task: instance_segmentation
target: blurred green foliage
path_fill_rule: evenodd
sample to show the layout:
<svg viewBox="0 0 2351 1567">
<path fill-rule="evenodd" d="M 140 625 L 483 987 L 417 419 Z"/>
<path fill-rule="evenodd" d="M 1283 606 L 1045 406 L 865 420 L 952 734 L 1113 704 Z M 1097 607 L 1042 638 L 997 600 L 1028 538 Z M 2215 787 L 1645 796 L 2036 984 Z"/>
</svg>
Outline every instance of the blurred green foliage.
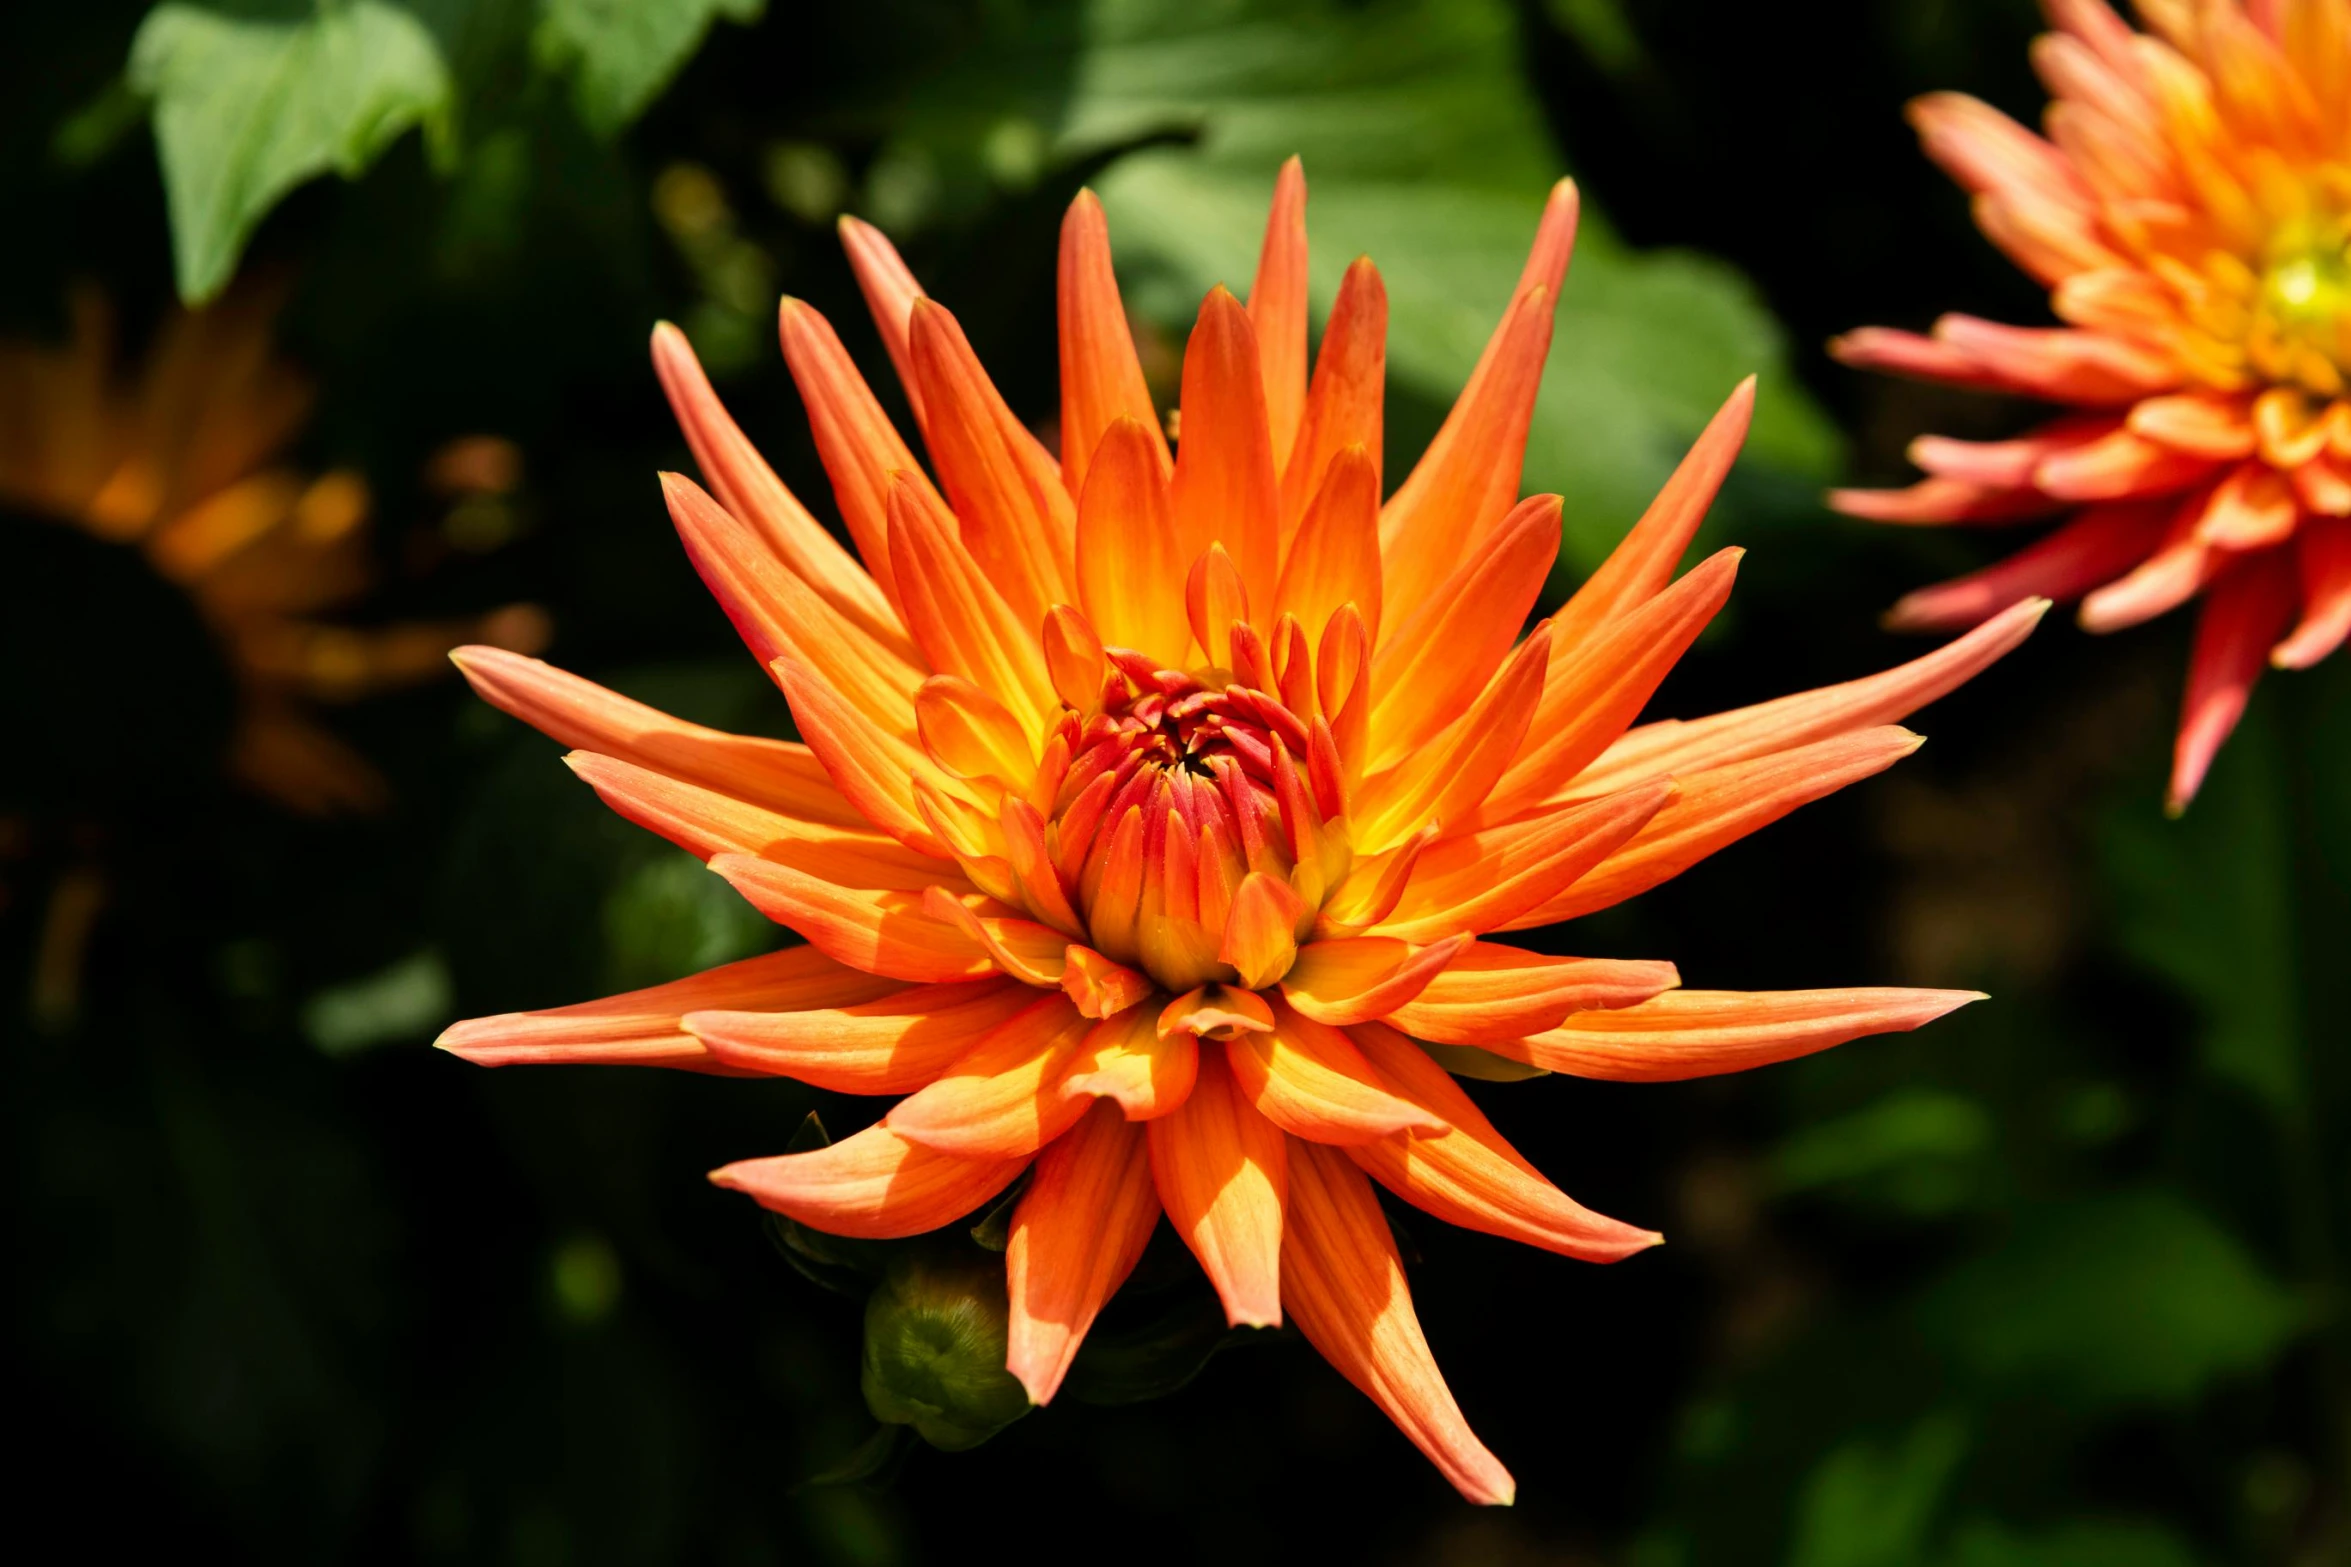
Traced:
<svg viewBox="0 0 2351 1567">
<path fill-rule="evenodd" d="M 853 1128 L 875 1107 L 784 1082 L 466 1069 L 422 1047 L 452 1017 L 580 1000 L 762 950 L 781 938 L 685 856 L 610 816 L 536 737 L 444 685 L 335 715 L 399 790 L 380 821 L 296 822 L 221 781 L 225 677 L 183 598 L 120 551 L 14 514 L 2 518 L 0 883 L 10 1094 L 11 1392 L 40 1435 L 26 1516 L 69 1518 L 93 1552 L 212 1549 L 241 1560 L 908 1562 L 968 1556 L 976 1520 L 1044 1490 L 1067 1535 L 1141 1560 L 1610 1561 L 1645 1567 L 2332 1567 L 2351 1529 L 2345 1127 L 2351 1125 L 2351 682 L 2343 665 L 2270 681 L 2185 822 L 2155 813 L 2179 628 L 2091 644 L 2058 628 L 1919 722 L 1937 741 L 1899 773 L 1805 812 L 1560 944 L 1677 960 L 1693 985 L 1950 984 L 1994 993 L 1945 1023 L 1740 1079 L 1642 1088 L 1549 1078 L 1474 1090 L 1522 1149 L 1584 1201 L 1669 1232 L 1659 1254 L 1596 1270 L 1402 1216 L 1421 1315 L 1469 1415 L 1522 1481 L 1515 1513 L 1470 1524 L 1411 1448 L 1313 1356 L 1276 1342 L 1239 1355 L 1180 1249 L 1154 1246 L 1051 1408 L 948 1460 L 875 1426 L 857 1355 L 874 1282 L 916 1255 L 783 1234 L 698 1172 L 786 1147 L 811 1110 Z M 1827 520 L 1811 488 L 1845 464 L 1888 474 L 1909 434 L 2019 416 L 1837 373 L 1811 345 L 1858 321 L 2038 310 L 1900 124 L 1906 94 L 1963 85 L 2029 115 L 2028 0 L 1928 6 L 1843 0 L 1798 13 L 1705 0 L 872 0 L 855 7 L 501 0 L 94 4 L 0 22 L 0 200 L 38 217 L 0 257 L 5 335 L 54 338 L 69 279 L 105 285 L 135 342 L 174 295 L 207 296 L 240 270 L 292 279 L 284 336 L 323 389 L 301 460 L 363 469 L 386 519 L 376 617 L 434 617 L 527 596 L 554 612 L 557 661 L 699 722 L 783 734 L 788 717 L 666 536 L 650 474 L 689 463 L 642 360 L 648 323 L 680 319 L 796 492 L 827 495 L 770 335 L 778 291 L 825 309 L 879 387 L 889 378 L 829 228 L 848 209 L 882 222 L 965 325 L 1024 418 L 1053 413 L 1052 230 L 1079 183 L 1099 187 L 1162 392 L 1203 289 L 1248 280 L 1275 165 L 1305 155 L 1319 302 L 1358 251 L 1380 262 L 1393 298 L 1391 476 L 1399 478 L 1485 340 L 1551 179 L 1572 169 L 1588 200 L 1529 457 L 1528 484 L 1569 496 L 1561 587 L 1616 537 L 1736 379 L 1764 375 L 1756 435 L 1709 531 L 1756 544 L 1736 608 L 1657 704 L 1681 716 L 1855 675 L 1905 655 L 1868 617 L 1904 587 L 1983 558 L 1961 537 L 1895 537 Z M 440 507 L 419 475 L 441 441 L 486 429 L 519 443 L 529 481 L 493 506 Z M 947 1265 L 986 1280 L 990 1254 L 953 1230 Z M 880 1403 L 903 1416 L 958 1400 L 892 1386 Z"/>
</svg>

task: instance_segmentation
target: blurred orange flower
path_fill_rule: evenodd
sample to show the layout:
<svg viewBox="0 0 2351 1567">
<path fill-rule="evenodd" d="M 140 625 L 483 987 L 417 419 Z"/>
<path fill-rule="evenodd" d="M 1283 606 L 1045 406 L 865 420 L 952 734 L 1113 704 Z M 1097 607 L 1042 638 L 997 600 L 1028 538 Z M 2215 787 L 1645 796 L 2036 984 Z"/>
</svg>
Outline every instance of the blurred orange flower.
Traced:
<svg viewBox="0 0 2351 1567">
<path fill-rule="evenodd" d="M 1966 627 L 2029 595 L 2081 600 L 2080 622 L 2092 632 L 2128 627 L 2203 595 L 2168 801 L 2183 810 L 2239 717 L 2263 663 L 2302 669 L 2335 652 L 2351 629 L 2351 78 L 2351 0 L 2138 0 L 2149 33 L 2134 32 L 2101 0 L 2045 0 L 2056 30 L 2036 41 L 2032 60 L 2055 99 L 2040 137 L 1970 96 L 1935 93 L 1910 109 L 1928 153 L 1970 191 L 1985 235 L 2050 290 L 2063 327 L 2026 329 L 1947 314 L 1928 336 L 1868 327 L 1832 345 L 1845 363 L 2073 406 L 2077 410 L 2010 440 L 1986 443 L 1922 436 L 1910 456 L 1930 477 L 1902 491 L 1839 491 L 1833 503 L 1853 516 L 1894 523 L 2003 525 L 2062 514 L 2063 525 L 2000 564 L 1902 599 L 1890 619 L 1909 628 Z"/>
<path fill-rule="evenodd" d="M 1081 194 L 1062 228 L 1060 460 L 1012 416 L 947 310 L 927 298 L 879 231 L 849 220 L 843 234 L 939 477 L 927 478 L 821 315 L 786 299 L 780 329 L 855 555 L 791 496 L 719 404 L 681 333 L 658 327 L 653 358 L 711 490 L 666 476 L 671 515 L 698 570 L 791 703 L 805 746 L 696 728 L 530 659 L 471 649 L 458 658 L 485 698 L 575 749 L 567 763 L 619 812 L 689 849 L 808 945 L 607 1001 L 459 1023 L 440 1043 L 475 1062 L 604 1062 L 795 1078 L 833 1091 L 903 1097 L 874 1125 L 826 1148 L 729 1164 L 712 1179 L 824 1231 L 887 1238 L 936 1229 L 1030 1176 L 1011 1219 L 1009 1371 L 1043 1404 L 1165 1213 L 1239 1325 L 1292 1322 L 1473 1500 L 1509 1501 L 1514 1482 L 1469 1430 L 1429 1356 L 1372 1183 L 1446 1220 L 1594 1262 L 1621 1259 L 1659 1237 L 1580 1207 L 1524 1161 L 1448 1075 L 1672 1079 L 1738 1070 L 1938 1017 L 1971 993 L 1906 990 L 1684 992 L 1670 963 L 1551 956 L 1484 939 L 1612 906 L 1804 803 L 1887 767 L 1919 742 L 1893 723 L 2020 641 L 2042 606 L 2024 606 L 1934 655 L 1874 678 L 1700 720 L 1629 727 L 1661 679 L 1726 600 L 1739 551 L 1673 574 L 1746 433 L 1753 385 L 1741 385 L 1624 544 L 1558 615 L 1521 635 L 1560 544 L 1559 498 L 1518 499 L 1519 467 L 1577 217 L 1573 187 L 1555 191 L 1508 312 L 1443 430 L 1392 498 L 1380 499 L 1386 293 L 1369 260 L 1348 268 L 1309 377 L 1304 177 L 1284 169 L 1249 302 L 1212 292 L 1183 357 L 1179 449 L 1171 455 L 1130 339 L 1099 204 Z"/>
<path fill-rule="evenodd" d="M 312 814 L 375 809 L 384 804 L 385 783 L 369 763 L 307 715 L 308 703 L 343 701 L 436 676 L 450 647 L 473 639 L 530 652 L 546 642 L 546 617 L 534 607 L 514 606 L 468 620 L 358 630 L 315 618 L 362 597 L 371 585 L 369 492 L 362 477 L 345 469 L 310 478 L 275 460 L 306 420 L 312 397 L 306 381 L 271 353 L 272 292 L 249 287 L 200 312 L 176 312 L 162 325 L 144 369 L 127 384 L 116 375 L 111 311 L 86 290 L 72 297 L 72 338 L 64 347 L 0 343 L 0 501 L 73 524 L 99 539 L 137 547 L 156 572 L 185 591 L 222 647 L 239 689 L 239 710 L 227 760 L 232 773 L 293 809 Z"/>
</svg>

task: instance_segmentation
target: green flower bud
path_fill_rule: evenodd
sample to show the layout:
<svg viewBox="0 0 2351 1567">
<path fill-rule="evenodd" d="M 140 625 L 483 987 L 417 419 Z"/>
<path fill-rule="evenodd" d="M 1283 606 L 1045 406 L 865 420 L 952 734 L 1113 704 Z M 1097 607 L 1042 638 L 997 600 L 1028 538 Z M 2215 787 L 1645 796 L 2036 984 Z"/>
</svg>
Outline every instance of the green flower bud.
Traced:
<svg viewBox="0 0 2351 1567">
<path fill-rule="evenodd" d="M 1008 1303 L 1002 1258 L 959 1241 L 909 1249 L 897 1256 L 867 1302 L 861 1382 L 869 1409 L 883 1422 L 908 1425 L 935 1447 L 951 1452 L 977 1446 L 1031 1409 L 1026 1392 L 1006 1369 Z"/>
</svg>

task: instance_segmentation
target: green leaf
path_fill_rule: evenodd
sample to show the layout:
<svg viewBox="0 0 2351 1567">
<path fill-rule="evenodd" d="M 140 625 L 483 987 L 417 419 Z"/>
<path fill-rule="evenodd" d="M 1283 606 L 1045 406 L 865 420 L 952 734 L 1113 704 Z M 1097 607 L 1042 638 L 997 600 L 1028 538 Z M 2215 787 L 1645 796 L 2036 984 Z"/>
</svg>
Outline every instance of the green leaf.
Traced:
<svg viewBox="0 0 2351 1567">
<path fill-rule="evenodd" d="M 699 47 L 714 20 L 722 18 L 744 25 L 759 19 L 765 0 L 542 0 L 533 49 L 543 67 L 572 76 L 574 105 L 584 123 L 597 135 L 611 136 L 643 113 Z"/>
<path fill-rule="evenodd" d="M 792 1488 L 795 1493 L 806 1489 L 859 1484 L 886 1485 L 911 1451 L 912 1439 L 908 1426 L 884 1423 L 880 1425 L 842 1459 L 804 1479 Z"/>
<path fill-rule="evenodd" d="M 1946 1212 L 1963 1204 L 1978 1186 L 1982 1163 L 1996 1136 L 1991 1118 L 1978 1100 L 1944 1090 L 1921 1087 L 1898 1090 L 1850 1114 L 1803 1129 L 1784 1142 L 1772 1157 L 1772 1170 L 1781 1191 L 1800 1191 L 1851 1185 L 1856 1196 L 1917 1214 Z"/>
<path fill-rule="evenodd" d="M 1091 1405 L 1122 1405 L 1150 1401 L 1173 1394 L 1189 1384 L 1219 1350 L 1263 1337 L 1261 1330 L 1228 1328 L 1220 1303 L 1202 1292 L 1184 1292 L 1146 1319 L 1131 1325 L 1098 1326 L 1090 1332 L 1070 1367 L 1063 1389 L 1069 1398 Z"/>
<path fill-rule="evenodd" d="M 700 862 L 684 854 L 664 854 L 635 868 L 606 895 L 603 908 L 608 982 L 616 989 L 641 988 L 754 955 L 772 946 L 776 928 Z"/>
<path fill-rule="evenodd" d="M 1011 1224 L 1020 1199 L 1026 1192 L 1030 1179 L 1030 1172 L 1023 1172 L 986 1210 L 982 1217 L 968 1227 L 968 1233 L 975 1244 L 992 1253 L 1001 1254 L 1008 1252 Z"/>
<path fill-rule="evenodd" d="M 61 166 L 76 170 L 91 167 L 110 154 L 147 115 L 147 103 L 125 78 L 118 77 L 58 125 L 51 139 L 51 154 Z"/>
<path fill-rule="evenodd" d="M 1942 1559 L 1946 1567 L 2196 1567 L 2196 1556 L 2175 1531 L 2155 1523 L 2117 1520 L 2074 1520 L 2049 1529 L 2021 1534 L 1986 1519 L 1969 1519 L 1955 1529 L 1951 1547 Z"/>
<path fill-rule="evenodd" d="M 373 975 L 316 993 L 301 1010 L 301 1027 L 316 1048 L 330 1057 L 344 1057 L 399 1040 L 424 1038 L 453 1019 L 454 997 L 451 976 L 439 953 L 427 947 Z"/>
<path fill-rule="evenodd" d="M 453 87 L 432 35 L 410 12 L 379 0 L 323 5 L 302 19 L 248 19 L 189 4 L 163 4 L 147 15 L 133 42 L 127 71 L 133 88 L 154 100 L 154 125 L 171 223 L 178 288 L 190 304 L 213 297 L 225 286 L 257 224 L 290 190 L 325 172 L 355 178 L 408 129 L 422 125 L 431 139 L 445 141 Z"/>
<path fill-rule="evenodd" d="M 1308 177 L 1316 310 L 1327 309 L 1346 265 L 1366 253 L 1379 264 L 1390 295 L 1390 385 L 1440 410 L 1458 393 L 1510 295 L 1550 184 L 1563 170 L 1516 64 L 1520 21 L 1499 0 L 1391 0 L 1366 6 L 1316 0 L 1097 0 L 1059 139 L 1067 153 L 1118 145 L 1169 127 L 1197 128 L 1194 146 L 1153 148 L 1118 161 L 1099 185 L 1123 259 L 1161 268 L 1167 287 L 1138 290 L 1136 304 L 1180 332 L 1212 283 L 1245 290 L 1254 269 L 1274 172 L 1287 155 L 1301 154 Z M 1567 497 L 1565 566 L 1588 570 L 1640 512 L 1702 424 L 1745 374 L 1764 374 L 1749 457 L 1806 478 L 1824 475 L 1836 456 L 1833 430 L 1787 374 L 1781 332 L 1734 269 L 1699 255 L 1631 252 L 1587 209 L 1530 440 L 1524 487 Z"/>
<path fill-rule="evenodd" d="M 1895 1443 L 1883 1447 L 1867 1441 L 1850 1442 L 1835 1449 L 1807 1476 L 1800 1502 L 1788 1567 L 1910 1567 L 1919 1562 L 1941 1501 L 1970 1442 L 1967 1428 L 1955 1415 L 1940 1413 L 1923 1418 Z"/>
<path fill-rule="evenodd" d="M 1511 1082 L 1523 1081 L 1550 1074 L 1549 1070 L 1520 1062 L 1474 1046 L 1445 1044 L 1415 1040 L 1421 1049 L 1449 1072 L 1459 1076 L 1488 1081 Z"/>
<path fill-rule="evenodd" d="M 2091 1408 L 2181 1405 L 2221 1379 L 2253 1373 L 2268 1364 L 2308 1319 L 2299 1302 L 2264 1274 L 2233 1237 L 2186 1201 L 2160 1188 L 2037 1207 L 1997 1249 L 1958 1266 L 1923 1297 L 1916 1322 L 1923 1337 L 1973 1376 Z"/>
<path fill-rule="evenodd" d="M 2103 858 L 2119 944 L 2129 954 L 2170 981 L 2202 1015 L 2201 1052 L 2207 1070 L 2251 1093 L 2274 1113 L 2291 1113 L 2300 1090 L 2298 978 L 2295 960 L 2293 849 L 2285 806 L 2286 759 L 2273 704 L 2255 704 L 2230 742 L 2205 789 L 2183 820 L 2164 822 L 2141 796 L 2117 802 L 2102 824 Z"/>
</svg>

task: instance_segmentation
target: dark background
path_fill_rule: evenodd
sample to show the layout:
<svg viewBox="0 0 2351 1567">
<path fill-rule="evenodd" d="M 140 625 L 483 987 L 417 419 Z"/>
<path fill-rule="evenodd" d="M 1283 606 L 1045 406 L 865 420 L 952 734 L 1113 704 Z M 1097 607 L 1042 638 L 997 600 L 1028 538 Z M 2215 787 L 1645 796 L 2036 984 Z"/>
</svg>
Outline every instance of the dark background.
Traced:
<svg viewBox="0 0 2351 1567">
<path fill-rule="evenodd" d="M 2270 680 L 2187 820 L 2157 814 L 2185 625 L 2090 640 L 2062 623 L 1922 718 L 1923 753 L 1557 940 L 1580 951 L 1669 958 L 1707 989 L 1913 983 L 1981 987 L 1995 998 L 1928 1029 L 1741 1078 L 1654 1087 L 1547 1080 L 1477 1094 L 1524 1152 L 1585 1203 L 1668 1233 L 1666 1248 L 1602 1270 L 1402 1215 L 1422 1321 L 1466 1412 L 1521 1483 L 1512 1513 L 1472 1513 L 1354 1390 L 1295 1341 L 1231 1349 L 1174 1397 L 1124 1408 L 1056 1405 L 964 1455 L 917 1451 L 886 1485 L 804 1486 L 874 1429 L 856 1389 L 860 1310 L 788 1268 L 751 1206 L 700 1179 L 725 1160 L 777 1150 L 812 1106 L 839 1132 L 874 1109 L 786 1084 L 579 1070 L 484 1073 L 424 1048 L 447 1020 L 655 983 L 778 939 L 682 855 L 606 816 L 544 742 L 442 682 L 330 715 L 394 786 L 380 816 L 308 820 L 223 778 L 229 681 L 200 621 L 134 554 L 27 514 L 0 518 L 7 702 L 0 807 L 0 1024 L 7 1042 L 14 1516 L 91 1554 L 209 1552 L 244 1561 L 933 1562 L 993 1552 L 1148 1560 L 2132 1567 L 2348 1561 L 2344 1257 L 2351 683 L 2342 664 Z M 643 360 L 651 320 L 685 320 L 788 484 L 829 500 L 764 320 L 779 290 L 824 308 L 879 385 L 887 373 L 825 219 L 761 195 L 777 143 L 824 150 L 856 195 L 987 58 L 1015 58 L 1041 102 L 1071 91 L 1086 33 L 1069 7 L 872 0 L 722 25 L 641 121 L 599 139 L 509 39 L 465 88 L 483 107 L 454 174 L 405 137 L 358 180 L 307 184 L 268 217 L 246 262 L 293 280 L 281 340 L 322 388 L 299 457 L 364 470 L 376 490 L 382 585 L 353 618 L 387 623 L 536 600 L 554 617 L 554 660 L 699 720 L 780 734 L 789 718 L 674 548 L 651 476 L 689 463 Z M 1819 349 L 1863 322 L 1920 327 L 1946 308 L 2038 322 L 2036 291 L 1980 240 L 1899 116 L 1916 92 L 1960 86 L 2030 117 L 2027 3 L 1529 0 L 1503 16 L 1511 80 L 1625 244 L 1706 252 L 1743 272 L 1786 344 L 1777 383 L 1844 433 L 1842 460 L 1743 467 L 1718 531 L 1751 547 L 1734 614 L 1665 686 L 1656 711 L 1686 716 L 1871 672 L 1918 651 L 1872 625 L 1904 589 L 1989 558 L 1983 540 L 1875 532 L 1819 508 L 1822 481 L 1898 478 L 1909 435 L 2012 428 L 2020 409 L 1852 376 Z M 139 342 L 173 300 L 163 189 L 143 126 L 72 162 L 54 137 L 118 75 L 144 6 L 18 7 L 0 41 L 0 329 L 55 338 L 68 282 L 96 280 Z M 1022 180 L 987 183 L 946 156 L 905 249 L 1028 417 L 1053 410 L 1052 239 L 1068 195 L 1126 153 L 1049 150 Z M 513 440 L 528 464 L 499 550 L 428 548 L 443 521 L 417 475 L 441 441 L 482 430 Z M 94 888 L 102 908 L 58 989 L 59 904 Z M 681 166 L 727 193 L 725 225 L 694 221 Z M 1395 6 L 1308 6 L 1341 42 Z"/>
</svg>

